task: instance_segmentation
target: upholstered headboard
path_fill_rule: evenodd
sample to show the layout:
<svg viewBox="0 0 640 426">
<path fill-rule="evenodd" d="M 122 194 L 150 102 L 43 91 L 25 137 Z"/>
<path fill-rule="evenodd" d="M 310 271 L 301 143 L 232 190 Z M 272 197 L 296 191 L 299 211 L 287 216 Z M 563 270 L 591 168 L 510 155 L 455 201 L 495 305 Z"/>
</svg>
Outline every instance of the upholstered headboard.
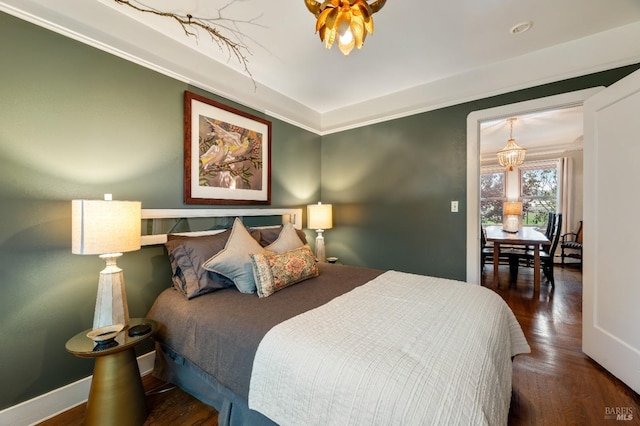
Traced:
<svg viewBox="0 0 640 426">
<path fill-rule="evenodd" d="M 204 235 L 218 233 L 231 226 L 224 226 L 237 217 L 254 222 L 259 226 L 278 226 L 284 223 L 291 222 L 296 229 L 302 229 L 302 208 L 257 208 L 253 209 L 142 209 L 142 233 L 141 244 L 144 246 L 148 245 L 163 244 L 167 241 L 167 234 L 172 233 L 188 235 Z M 260 225 L 260 217 L 270 222 L 276 221 L 276 224 Z"/>
</svg>

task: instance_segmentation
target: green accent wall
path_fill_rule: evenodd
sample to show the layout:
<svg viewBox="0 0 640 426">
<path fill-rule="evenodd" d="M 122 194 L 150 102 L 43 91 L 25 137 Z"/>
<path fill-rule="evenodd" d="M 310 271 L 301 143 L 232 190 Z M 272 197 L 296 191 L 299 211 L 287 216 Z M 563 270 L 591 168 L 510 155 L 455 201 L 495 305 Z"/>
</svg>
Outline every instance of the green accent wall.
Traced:
<svg viewBox="0 0 640 426">
<path fill-rule="evenodd" d="M 141 200 L 144 208 L 183 208 L 183 92 L 188 89 L 260 116 L 265 115 L 0 12 L 0 221 L 0 410 L 32 398 L 90 375 L 94 361 L 74 357 L 64 350 L 65 341 L 80 331 L 91 327 L 99 272 L 105 266 L 97 256 L 71 255 L 71 199 L 101 198 L 103 193 L 113 193 L 115 199 Z M 629 67 L 534 88 L 322 137 L 268 116 L 272 124 L 272 207 L 304 206 L 319 200 L 334 203 L 334 228 L 326 232 L 328 256 L 340 256 L 342 263 L 394 269 L 459 279 L 465 278 L 466 118 L 471 111 L 614 82 L 638 67 Z M 163 247 L 150 247 L 126 254 L 118 262 L 124 271 L 131 317 L 145 316 L 158 293 L 170 285 L 169 265 Z M 449 201 L 460 200 L 460 214 L 449 212 Z M 140 348 L 141 353 L 151 350 L 150 345 Z"/>
<path fill-rule="evenodd" d="M 470 102 L 364 127 L 322 136 L 322 202 L 334 204 L 334 228 L 324 232 L 327 256 L 338 256 L 342 263 L 386 269 L 390 269 L 460 280 L 466 280 L 466 183 L 467 117 L 471 112 L 508 104 L 599 86 L 607 86 L 638 69 L 640 65 L 633 65 Z M 459 200 L 459 213 L 450 213 L 450 201 Z"/>
<path fill-rule="evenodd" d="M 71 199 L 100 199 L 104 193 L 113 193 L 114 199 L 141 200 L 143 208 L 182 208 L 211 206 L 184 206 L 183 201 L 183 94 L 185 90 L 194 91 L 259 116 L 264 115 L 122 59 L 5 14 L 0 13 L 0 192 L 0 384 L 0 410 L 88 376 L 92 373 L 93 360 L 77 358 L 66 352 L 65 342 L 78 332 L 91 327 L 99 273 L 105 263 L 96 256 L 80 256 L 71 254 Z M 272 123 L 272 207 L 300 206 L 318 201 L 320 193 L 320 136 L 267 116 Z M 117 261 L 124 271 L 131 317 L 144 317 L 159 292 L 170 285 L 170 267 L 163 248 L 155 246 L 126 254 Z M 151 350 L 151 344 L 140 348 L 141 353 Z"/>
</svg>

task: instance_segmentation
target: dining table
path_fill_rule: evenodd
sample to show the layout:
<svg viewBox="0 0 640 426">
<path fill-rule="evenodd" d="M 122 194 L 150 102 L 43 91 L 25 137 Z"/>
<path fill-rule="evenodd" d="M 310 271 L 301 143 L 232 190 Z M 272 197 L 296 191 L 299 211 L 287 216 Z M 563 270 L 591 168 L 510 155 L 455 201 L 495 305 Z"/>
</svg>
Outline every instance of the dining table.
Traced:
<svg viewBox="0 0 640 426">
<path fill-rule="evenodd" d="M 535 227 L 524 226 L 519 228 L 516 233 L 505 230 L 501 225 L 491 225 L 485 227 L 486 237 L 487 241 L 493 243 L 493 263 L 494 267 L 493 276 L 493 280 L 494 286 L 499 287 L 499 258 L 502 245 L 514 246 L 533 247 L 534 255 L 534 291 L 539 293 L 540 287 L 541 272 L 540 251 L 542 245 L 549 245 L 550 241 L 543 232 L 538 231 Z"/>
</svg>

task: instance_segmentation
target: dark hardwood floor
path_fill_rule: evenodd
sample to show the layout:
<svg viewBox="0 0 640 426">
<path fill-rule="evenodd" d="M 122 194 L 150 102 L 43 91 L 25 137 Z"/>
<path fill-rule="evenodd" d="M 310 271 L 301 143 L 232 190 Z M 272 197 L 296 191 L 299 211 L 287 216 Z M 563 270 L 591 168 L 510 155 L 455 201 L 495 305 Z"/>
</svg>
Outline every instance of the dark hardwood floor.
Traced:
<svg viewBox="0 0 640 426">
<path fill-rule="evenodd" d="M 218 415 L 215 409 L 206 405 L 183 391 L 149 375 L 142 378 L 147 395 L 147 403 L 150 413 L 144 425 L 150 426 L 218 426 Z M 38 426 L 83 426 L 86 404 L 83 404 L 38 424 Z"/>
<path fill-rule="evenodd" d="M 493 265 L 488 264 L 483 272 L 483 284 L 500 294 L 509 305 L 519 321 L 531 348 L 532 353 L 517 356 L 514 361 L 512 400 L 508 425 L 584 425 L 629 424 L 640 425 L 640 397 L 633 391 L 585 355 L 581 349 L 582 305 L 582 275 L 578 268 L 555 266 L 554 271 L 556 285 L 552 288 L 542 277 L 540 293 L 534 296 L 532 268 L 519 268 L 517 284 L 509 284 L 508 266 L 500 266 L 500 288 L 493 288 Z M 634 420 L 622 422 L 606 419 L 607 409 L 631 408 Z"/>
<path fill-rule="evenodd" d="M 530 354 L 516 356 L 514 361 L 513 382 L 513 392 L 509 421 L 512 426 L 530 425 L 542 426 L 578 425 L 582 426 L 615 424 L 640 425 L 640 397 L 634 392 L 583 354 L 581 350 L 582 288 L 580 271 L 573 267 L 555 268 L 556 284 L 553 289 L 543 280 L 540 293 L 535 296 L 533 290 L 533 275 L 530 268 L 520 268 L 517 284 L 508 285 L 509 275 L 507 266 L 501 267 L 501 288 L 492 288 L 492 265 L 488 264 L 483 273 L 483 281 L 487 287 L 501 295 L 514 312 L 524 331 L 532 350 Z M 217 425 L 217 412 L 178 389 L 169 386 L 147 375 L 143 380 L 147 390 L 150 415 L 145 425 L 173 426 L 178 425 Z M 43 426 L 82 425 L 84 418 L 84 404 L 39 424 Z M 619 421 L 606 419 L 607 409 L 631 408 L 633 417 L 632 421 Z"/>
</svg>

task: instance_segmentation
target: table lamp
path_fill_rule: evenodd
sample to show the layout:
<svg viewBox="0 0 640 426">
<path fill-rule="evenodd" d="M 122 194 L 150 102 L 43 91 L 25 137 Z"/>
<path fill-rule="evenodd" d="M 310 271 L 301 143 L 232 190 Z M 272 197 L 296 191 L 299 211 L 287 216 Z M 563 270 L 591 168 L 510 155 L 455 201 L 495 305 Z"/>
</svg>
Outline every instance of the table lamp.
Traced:
<svg viewBox="0 0 640 426">
<path fill-rule="evenodd" d="M 322 204 L 319 202 L 315 205 L 308 205 L 308 220 L 307 222 L 308 228 L 316 230 L 317 234 L 315 242 L 316 254 L 316 258 L 318 262 L 325 262 L 326 260 L 325 247 L 323 234 L 324 230 L 332 228 L 332 204 Z"/>
<path fill-rule="evenodd" d="M 72 200 L 72 253 L 84 255 L 98 255 L 106 261 L 106 267 L 100 272 L 93 324 L 93 330 L 116 324 L 127 325 L 129 321 L 129 315 L 124 282 L 123 271 L 116 265 L 116 259 L 126 252 L 140 249 L 141 223 L 141 202 L 135 201 L 112 201 L 110 194 L 105 194 L 105 200 Z"/>
<path fill-rule="evenodd" d="M 512 233 L 518 232 L 520 225 L 520 218 L 522 214 L 522 202 L 505 202 L 503 206 L 503 214 L 505 218 L 503 227 L 505 231 Z"/>
</svg>

